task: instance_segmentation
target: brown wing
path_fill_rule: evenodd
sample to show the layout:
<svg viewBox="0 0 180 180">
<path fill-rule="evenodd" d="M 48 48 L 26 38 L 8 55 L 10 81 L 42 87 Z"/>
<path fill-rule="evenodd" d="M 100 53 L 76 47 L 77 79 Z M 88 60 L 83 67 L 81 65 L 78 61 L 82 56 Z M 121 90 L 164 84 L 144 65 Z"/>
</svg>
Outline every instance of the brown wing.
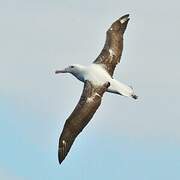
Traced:
<svg viewBox="0 0 180 180">
<path fill-rule="evenodd" d="M 95 87 L 88 81 L 86 81 L 84 87 L 83 92 L 79 101 L 77 105 L 72 113 L 66 121 L 63 130 L 59 139 L 58 159 L 60 164 L 64 160 L 70 149 L 74 141 L 77 136 L 89 122 L 100 105 L 101 103 L 101 99 L 104 93 L 109 86 L 111 84 L 107 83 L 100 87 Z"/>
<path fill-rule="evenodd" d="M 113 75 L 113 73 L 116 66 L 120 61 L 121 55 L 122 55 L 123 45 L 123 35 L 126 29 L 129 20 L 129 16 L 128 14 L 123 16 L 113 23 L 106 33 L 106 41 L 104 47 L 101 52 L 100 54 L 94 62 L 94 63 L 99 64 L 103 64 L 105 68 L 109 73 L 112 77 Z"/>
</svg>

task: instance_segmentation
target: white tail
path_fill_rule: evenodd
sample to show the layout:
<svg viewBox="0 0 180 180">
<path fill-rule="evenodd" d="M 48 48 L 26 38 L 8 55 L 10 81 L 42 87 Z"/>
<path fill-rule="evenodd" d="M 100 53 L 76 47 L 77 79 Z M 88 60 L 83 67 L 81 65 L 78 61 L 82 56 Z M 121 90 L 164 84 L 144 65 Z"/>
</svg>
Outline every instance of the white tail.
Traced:
<svg viewBox="0 0 180 180">
<path fill-rule="evenodd" d="M 131 97 L 135 99 L 139 98 L 137 97 L 139 96 L 135 95 L 134 90 L 130 87 L 114 79 L 112 79 L 110 83 L 110 86 L 107 91 L 113 93 L 119 94 L 124 96 Z"/>
</svg>

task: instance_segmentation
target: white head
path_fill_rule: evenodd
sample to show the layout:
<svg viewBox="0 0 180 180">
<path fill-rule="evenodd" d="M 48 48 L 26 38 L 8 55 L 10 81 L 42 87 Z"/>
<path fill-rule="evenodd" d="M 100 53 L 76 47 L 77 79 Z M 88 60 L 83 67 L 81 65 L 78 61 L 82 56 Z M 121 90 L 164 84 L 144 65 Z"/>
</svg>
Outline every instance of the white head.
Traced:
<svg viewBox="0 0 180 180">
<path fill-rule="evenodd" d="M 62 70 L 58 70 L 54 72 L 57 74 L 58 73 L 70 73 L 80 80 L 83 81 L 84 79 L 84 75 L 83 77 L 85 67 L 81 65 L 77 64 L 72 64 L 74 65 L 71 65 Z"/>
</svg>

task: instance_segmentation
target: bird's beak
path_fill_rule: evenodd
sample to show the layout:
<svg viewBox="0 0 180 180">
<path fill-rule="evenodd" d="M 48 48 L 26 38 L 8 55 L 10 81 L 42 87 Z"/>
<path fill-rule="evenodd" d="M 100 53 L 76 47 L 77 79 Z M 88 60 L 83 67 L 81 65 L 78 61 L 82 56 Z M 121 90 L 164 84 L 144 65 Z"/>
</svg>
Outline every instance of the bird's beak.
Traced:
<svg viewBox="0 0 180 180">
<path fill-rule="evenodd" d="M 56 70 L 55 72 L 56 74 L 61 73 L 66 73 L 67 72 L 65 68 L 64 70 Z"/>
</svg>

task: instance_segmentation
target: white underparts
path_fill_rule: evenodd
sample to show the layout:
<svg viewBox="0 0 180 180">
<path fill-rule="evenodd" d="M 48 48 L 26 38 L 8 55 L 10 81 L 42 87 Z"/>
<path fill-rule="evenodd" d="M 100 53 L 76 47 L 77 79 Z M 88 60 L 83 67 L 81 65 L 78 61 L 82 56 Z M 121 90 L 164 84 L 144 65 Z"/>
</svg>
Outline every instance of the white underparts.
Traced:
<svg viewBox="0 0 180 180">
<path fill-rule="evenodd" d="M 133 95 L 134 95 L 134 90 L 130 87 L 112 78 L 110 75 L 101 64 L 91 64 L 90 66 L 86 67 L 84 67 L 80 66 L 81 71 L 78 72 L 77 71 L 75 76 L 79 79 L 79 75 L 81 78 L 82 76 L 83 82 L 87 80 L 91 82 L 94 88 L 95 87 L 99 87 L 104 85 L 105 83 L 110 82 L 110 87 L 106 90 L 109 92 L 119 94 L 130 97 Z M 94 101 L 96 96 L 102 97 L 99 94 L 94 92 L 92 96 L 88 98 L 86 99 L 88 100 L 85 101 L 89 103 Z M 114 53 L 115 52 L 111 49 L 109 49 L 110 56 L 113 57 Z M 77 75 L 77 73 L 78 74 L 78 78 Z M 64 143 L 66 143 L 65 140 Z"/>
<path fill-rule="evenodd" d="M 102 65 L 97 64 L 93 64 L 87 69 L 87 73 L 85 73 L 84 79 L 87 80 L 89 80 L 93 85 L 99 87 L 97 86 L 101 86 L 106 83 L 110 81 L 111 77 L 103 67 Z"/>
</svg>

